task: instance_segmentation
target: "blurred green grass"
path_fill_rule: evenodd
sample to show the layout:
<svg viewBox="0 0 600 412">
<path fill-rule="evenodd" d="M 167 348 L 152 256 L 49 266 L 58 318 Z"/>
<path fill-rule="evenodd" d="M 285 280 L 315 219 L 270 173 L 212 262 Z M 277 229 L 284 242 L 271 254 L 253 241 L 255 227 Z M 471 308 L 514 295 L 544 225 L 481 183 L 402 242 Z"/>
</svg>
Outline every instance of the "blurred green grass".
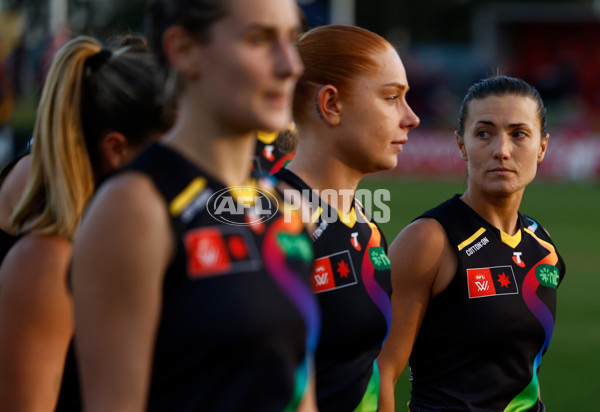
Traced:
<svg viewBox="0 0 600 412">
<path fill-rule="evenodd" d="M 597 375 L 600 368 L 600 261 L 600 184 L 596 182 L 559 182 L 535 181 L 526 189 L 521 208 L 522 213 L 532 216 L 550 232 L 559 252 L 567 264 L 567 274 L 559 289 L 556 325 L 553 338 L 540 368 L 541 394 L 548 411 L 553 412 L 595 410 L 600 380 Z M 457 193 L 462 193 L 467 186 L 460 180 L 446 180 L 406 178 L 391 174 L 385 174 L 378 177 L 371 176 L 363 181 L 360 187 L 372 190 L 381 188 L 391 190 L 391 199 L 387 204 L 391 210 L 390 222 L 380 224 L 389 244 L 399 231 L 421 213 Z M 396 411 L 406 411 L 406 405 L 410 397 L 410 385 L 406 369 L 396 385 Z"/>
</svg>

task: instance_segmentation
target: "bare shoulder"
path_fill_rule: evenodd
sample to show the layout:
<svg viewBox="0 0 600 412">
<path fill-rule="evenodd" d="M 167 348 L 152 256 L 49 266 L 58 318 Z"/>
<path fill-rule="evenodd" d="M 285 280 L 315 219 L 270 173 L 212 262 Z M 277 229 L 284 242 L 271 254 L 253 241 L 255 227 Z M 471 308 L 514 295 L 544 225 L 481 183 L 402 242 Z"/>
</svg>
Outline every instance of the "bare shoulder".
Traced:
<svg viewBox="0 0 600 412">
<path fill-rule="evenodd" d="M 413 222 L 404 229 L 390 245 L 388 254 L 391 262 L 393 281 L 412 284 L 421 289 L 428 290 L 433 297 L 444 290 L 453 278 L 457 265 L 457 259 L 452 246 L 442 225 L 436 220 L 432 218 L 422 218 Z"/>
<path fill-rule="evenodd" d="M 0 187 L 0 228 L 6 232 L 10 233 L 9 223 L 9 219 L 16 205 L 22 196 L 29 176 L 32 160 L 32 155 L 27 155 L 19 160 L 5 178 Z"/>
<path fill-rule="evenodd" d="M 441 224 L 436 220 L 432 218 L 422 218 L 414 221 L 404 228 L 389 246 L 390 255 L 407 250 L 420 255 L 429 255 L 432 253 L 440 252 L 445 246 L 447 242 L 447 237 Z"/>
<path fill-rule="evenodd" d="M 101 186 L 91 202 L 88 213 L 98 213 L 98 209 L 106 212 L 119 211 L 118 215 L 123 215 L 143 213 L 159 213 L 166 210 L 166 205 L 164 200 L 151 180 L 148 176 L 141 173 L 133 172 L 125 172 L 111 179 Z"/>
<path fill-rule="evenodd" d="M 111 272 L 120 266 L 134 262 L 144 262 L 143 266 L 153 264 L 163 268 L 172 256 L 174 248 L 174 239 L 166 202 L 150 178 L 142 173 L 132 172 L 124 172 L 106 182 L 98 191 L 91 202 L 75 237 L 75 246 L 73 262 L 74 276 L 78 273 L 77 268 L 101 265 L 103 267 L 111 265 Z"/>
<path fill-rule="evenodd" d="M 32 155 L 26 155 L 17 162 L 7 175 L 0 190 L 0 194 L 4 195 L 8 199 L 12 201 L 13 205 L 19 200 L 22 194 L 30 172 L 32 161 Z"/>
<path fill-rule="evenodd" d="M 68 295 L 67 274 L 72 251 L 71 243 L 68 239 L 57 236 L 28 234 L 21 238 L 10 250 L 0 268 L 0 307 L 21 318 L 34 319 L 39 319 L 45 316 L 51 316 L 61 309 Z"/>
<path fill-rule="evenodd" d="M 2 285 L 18 283 L 22 282 L 26 284 L 30 282 L 39 283 L 45 281 L 50 276 L 56 280 L 60 280 L 64 279 L 69 260 L 71 256 L 72 248 L 71 242 L 67 239 L 59 236 L 47 235 L 27 234 L 20 239 L 10 250 L 2 264 L 0 272 L 0 281 Z"/>
</svg>

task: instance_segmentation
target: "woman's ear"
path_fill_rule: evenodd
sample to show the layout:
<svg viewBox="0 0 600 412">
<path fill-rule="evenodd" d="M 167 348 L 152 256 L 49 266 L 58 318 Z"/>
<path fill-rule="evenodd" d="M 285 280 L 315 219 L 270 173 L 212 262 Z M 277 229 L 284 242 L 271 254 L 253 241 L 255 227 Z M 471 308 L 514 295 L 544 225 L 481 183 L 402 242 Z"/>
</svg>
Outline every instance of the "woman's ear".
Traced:
<svg viewBox="0 0 600 412">
<path fill-rule="evenodd" d="M 163 50 L 166 58 L 173 68 L 184 77 L 192 80 L 196 79 L 200 74 L 200 63 L 198 55 L 198 43 L 191 33 L 183 27 L 178 25 L 174 25 L 165 30 L 162 39 Z"/>
<path fill-rule="evenodd" d="M 100 144 L 101 156 L 102 173 L 108 173 L 116 170 L 130 160 L 130 149 L 128 141 L 122 133 L 118 132 L 110 132 L 103 137 Z"/>
<path fill-rule="evenodd" d="M 460 153 L 461 158 L 466 161 L 468 160 L 468 156 L 467 155 L 463 137 L 459 135 L 457 131 L 455 131 L 455 136 Z"/>
<path fill-rule="evenodd" d="M 340 103 L 340 98 L 339 93 L 336 87 L 332 85 L 324 85 L 317 93 L 316 109 L 320 118 L 326 121 L 330 126 L 338 126 L 341 122 L 342 107 Z"/>
<path fill-rule="evenodd" d="M 542 137 L 539 150 L 538 152 L 537 161 L 538 164 L 541 163 L 545 156 L 546 151 L 548 146 L 549 134 L 547 133 L 546 135 Z"/>
</svg>

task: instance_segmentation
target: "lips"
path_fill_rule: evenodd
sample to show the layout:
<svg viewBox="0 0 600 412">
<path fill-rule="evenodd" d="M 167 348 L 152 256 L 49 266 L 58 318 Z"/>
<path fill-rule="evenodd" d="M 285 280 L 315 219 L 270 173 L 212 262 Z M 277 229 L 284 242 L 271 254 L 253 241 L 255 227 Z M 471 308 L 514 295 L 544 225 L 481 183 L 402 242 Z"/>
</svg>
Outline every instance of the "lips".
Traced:
<svg viewBox="0 0 600 412">
<path fill-rule="evenodd" d="M 391 142 L 391 145 L 396 148 L 399 152 L 401 152 L 403 148 L 403 144 L 404 144 L 409 140 L 406 138 L 398 140 L 396 140 Z"/>
<path fill-rule="evenodd" d="M 502 175 L 513 173 L 514 173 L 514 171 L 508 168 L 504 167 L 497 167 L 490 170 L 488 171 L 491 173 Z"/>
<path fill-rule="evenodd" d="M 291 98 L 289 94 L 288 93 L 274 92 L 269 92 L 265 94 L 265 95 L 268 101 L 275 105 L 275 106 L 282 107 L 286 107 L 290 105 L 291 103 Z"/>
</svg>

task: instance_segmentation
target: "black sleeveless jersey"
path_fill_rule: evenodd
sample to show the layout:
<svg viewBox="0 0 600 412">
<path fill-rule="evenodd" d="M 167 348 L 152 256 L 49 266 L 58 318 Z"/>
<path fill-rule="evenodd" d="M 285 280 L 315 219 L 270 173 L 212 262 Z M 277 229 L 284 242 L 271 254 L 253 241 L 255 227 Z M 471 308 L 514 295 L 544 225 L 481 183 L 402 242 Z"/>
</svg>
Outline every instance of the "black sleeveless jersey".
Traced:
<svg viewBox="0 0 600 412">
<path fill-rule="evenodd" d="M 385 239 L 375 223 L 368 221 L 360 205 L 356 200 L 349 216 L 339 215 L 337 210 L 331 208 L 296 175 L 287 169 L 282 169 L 275 176 L 301 191 L 304 198 L 318 205 L 318 213 L 312 215 L 317 227 L 312 236 L 315 250 L 315 262 L 311 282 L 321 308 L 322 330 L 316 356 L 317 380 L 317 398 L 320 411 L 376 411 L 378 407 L 379 374 L 375 360 L 388 333 L 391 320 L 391 294 L 390 267 Z"/>
<path fill-rule="evenodd" d="M 294 157 L 294 153 L 283 153 L 277 146 L 277 140 L 288 130 L 279 133 L 267 133 L 257 132 L 257 138 L 255 152 L 251 168 L 252 176 L 258 178 L 272 175 L 278 171 L 288 163 Z"/>
<path fill-rule="evenodd" d="M 127 169 L 148 174 L 166 201 L 177 241 L 176 254 L 165 276 L 161 318 L 156 341 L 148 407 L 148 411 L 274 411 L 295 410 L 309 383 L 320 320 L 317 303 L 310 289 L 309 278 L 313 260 L 312 246 L 299 216 L 285 221 L 272 186 L 248 189 L 253 194 L 260 191 L 273 201 L 270 205 L 261 200 L 260 208 L 237 202 L 241 196 L 234 188 L 228 188 L 204 173 L 178 153 L 161 144 L 152 144 Z"/>
<path fill-rule="evenodd" d="M 451 243 L 455 246 L 458 259 L 458 269 L 452 281 L 444 291 L 430 301 L 409 361 L 412 379 L 411 411 L 545 411 L 544 405 L 539 399 L 538 372 L 542 356 L 547 349 L 553 332 L 556 307 L 556 291 L 565 274 L 565 265 L 546 231 L 533 219 L 520 214 L 518 218 L 519 230 L 514 236 L 510 236 L 491 225 L 456 196 L 420 216 L 433 218 L 441 223 Z"/>
</svg>

